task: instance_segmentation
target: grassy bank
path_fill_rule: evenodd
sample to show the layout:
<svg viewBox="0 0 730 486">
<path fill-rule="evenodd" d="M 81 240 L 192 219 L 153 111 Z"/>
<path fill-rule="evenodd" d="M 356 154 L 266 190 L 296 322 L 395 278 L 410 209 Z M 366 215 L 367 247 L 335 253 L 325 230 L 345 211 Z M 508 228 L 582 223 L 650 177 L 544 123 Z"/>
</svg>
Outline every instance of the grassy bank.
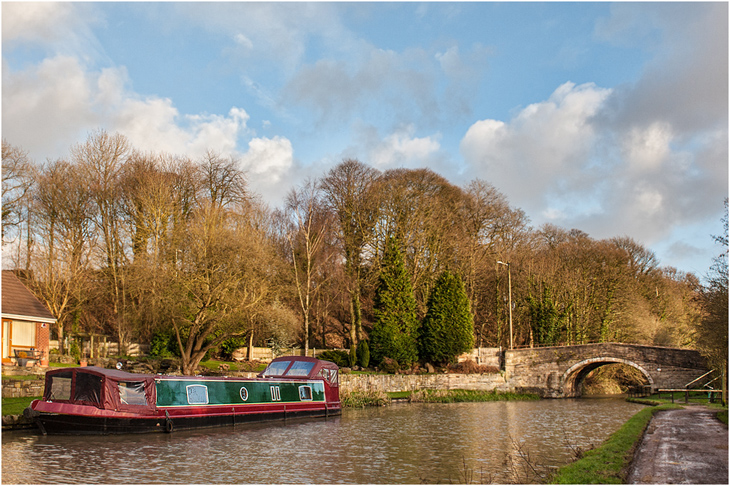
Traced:
<svg viewBox="0 0 730 486">
<path fill-rule="evenodd" d="M 36 399 L 40 399 L 42 397 L 22 397 L 18 398 L 2 397 L 2 415 L 21 415 L 24 409 L 29 406 L 32 401 Z"/>
<path fill-rule="evenodd" d="M 479 402 L 502 401 L 514 401 L 539 400 L 539 396 L 535 394 L 519 394 L 506 392 L 463 390 L 455 389 L 457 390 L 421 390 L 411 393 L 408 399 L 410 402 L 433 403 Z"/>
<path fill-rule="evenodd" d="M 728 424 L 728 407 L 717 402 L 709 403 L 704 394 L 697 393 L 690 396 L 689 404 L 703 405 L 717 410 L 716 417 L 727 426 Z M 660 396 L 655 394 L 645 398 L 628 398 L 627 401 L 646 405 L 655 406 L 674 403 L 680 405 L 684 404 L 684 396 L 683 394 L 679 400 L 676 396 L 674 402 L 671 401 L 671 397 L 668 398 L 666 394 Z"/>
<path fill-rule="evenodd" d="M 633 457 L 634 451 L 651 419 L 657 411 L 675 408 L 682 408 L 678 405 L 665 404 L 656 407 L 646 408 L 637 413 L 599 447 L 585 453 L 584 457 L 575 462 L 560 468 L 551 482 L 553 484 L 622 484 L 627 469 Z"/>
<path fill-rule="evenodd" d="M 384 406 L 390 404 L 392 400 L 406 400 L 412 403 L 445 403 L 468 402 L 508 401 L 523 400 L 539 400 L 539 395 L 529 394 L 501 393 L 489 391 L 460 390 L 421 390 L 413 392 L 401 392 L 385 393 L 377 391 L 363 392 L 359 391 L 351 392 L 341 392 L 341 398 L 342 406 L 346 408 L 360 408 L 368 406 Z"/>
</svg>

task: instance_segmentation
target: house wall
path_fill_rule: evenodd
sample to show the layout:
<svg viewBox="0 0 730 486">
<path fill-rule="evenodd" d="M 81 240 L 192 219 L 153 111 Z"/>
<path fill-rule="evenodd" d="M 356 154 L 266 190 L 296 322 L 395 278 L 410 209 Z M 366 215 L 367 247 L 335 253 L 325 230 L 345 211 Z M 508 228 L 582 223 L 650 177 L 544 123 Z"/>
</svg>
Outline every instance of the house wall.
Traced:
<svg viewBox="0 0 730 486">
<path fill-rule="evenodd" d="M 33 348 L 37 350 L 41 353 L 42 359 L 48 359 L 49 355 L 50 333 L 50 324 L 30 321 L 3 319 L 2 322 L 3 327 L 2 338 L 2 362 L 7 364 L 16 363 L 14 352 L 15 349 L 28 349 Z M 27 326 L 32 326 L 35 332 L 31 339 L 27 341 L 24 339 L 19 342 L 17 338 L 13 339 L 14 333 L 17 337 L 21 332 L 23 336 L 28 336 Z M 18 332 L 21 327 L 24 329 L 20 332 Z M 4 342 L 7 338 L 9 343 Z"/>
</svg>

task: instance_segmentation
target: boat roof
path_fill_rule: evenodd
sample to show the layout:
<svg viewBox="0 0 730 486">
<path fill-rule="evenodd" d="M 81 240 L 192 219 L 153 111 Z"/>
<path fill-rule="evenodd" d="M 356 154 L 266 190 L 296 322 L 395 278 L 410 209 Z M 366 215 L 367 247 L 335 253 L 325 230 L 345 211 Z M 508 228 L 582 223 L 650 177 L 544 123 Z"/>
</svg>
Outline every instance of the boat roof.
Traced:
<svg viewBox="0 0 730 486">
<path fill-rule="evenodd" d="M 138 381 L 158 376 L 153 374 L 143 374 L 131 373 L 115 369 L 110 369 L 94 366 L 87 366 L 85 367 L 61 368 L 49 371 L 45 374 L 50 375 L 54 375 L 63 372 L 72 371 L 102 375 L 110 378 L 115 381 Z"/>
<path fill-rule="evenodd" d="M 111 369 L 94 366 L 83 367 L 61 368 L 49 371 L 45 374 L 50 375 L 71 371 L 101 375 L 106 377 L 114 381 L 140 381 L 148 379 L 178 379 L 182 377 L 187 378 L 193 378 L 197 380 L 217 380 L 226 379 L 226 377 L 216 376 L 199 376 L 144 374 L 132 373 L 115 369 Z M 290 362 L 294 361 L 301 362 L 310 362 L 314 364 L 311 371 L 315 372 L 319 369 L 323 368 L 336 370 L 339 369 L 335 363 L 310 357 L 298 356 L 284 356 L 276 358 L 269 364 L 283 361 Z M 263 376 L 263 373 L 258 376 Z"/>
</svg>

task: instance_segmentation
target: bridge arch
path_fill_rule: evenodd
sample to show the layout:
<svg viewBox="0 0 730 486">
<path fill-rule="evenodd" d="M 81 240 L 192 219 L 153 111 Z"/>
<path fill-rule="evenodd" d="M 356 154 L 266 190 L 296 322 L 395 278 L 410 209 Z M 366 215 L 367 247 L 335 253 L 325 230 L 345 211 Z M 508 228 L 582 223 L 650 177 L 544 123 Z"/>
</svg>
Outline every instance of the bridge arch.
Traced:
<svg viewBox="0 0 730 486">
<path fill-rule="evenodd" d="M 610 357 L 596 357 L 583 360 L 573 365 L 566 370 L 561 377 L 560 383 L 562 384 L 562 395 L 565 397 L 575 397 L 580 395 L 580 385 L 588 374 L 592 371 L 604 365 L 618 363 L 630 366 L 640 371 L 646 379 L 653 390 L 654 388 L 654 380 L 647 370 L 637 363 L 622 358 Z"/>
</svg>

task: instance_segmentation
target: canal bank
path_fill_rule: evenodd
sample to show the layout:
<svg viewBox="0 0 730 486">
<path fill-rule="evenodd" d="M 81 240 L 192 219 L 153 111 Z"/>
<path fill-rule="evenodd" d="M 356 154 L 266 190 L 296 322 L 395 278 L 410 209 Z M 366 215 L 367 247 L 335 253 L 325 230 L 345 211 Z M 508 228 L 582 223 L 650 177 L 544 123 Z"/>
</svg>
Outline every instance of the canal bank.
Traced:
<svg viewBox="0 0 730 486">
<path fill-rule="evenodd" d="M 727 484 L 728 456 L 728 439 L 727 426 L 717 418 L 718 410 L 696 405 L 689 405 L 687 409 L 675 404 L 665 404 L 645 408 L 634 415 L 599 447 L 588 451 L 576 461 L 560 468 L 552 480 L 552 484 L 666 484 L 679 483 L 702 484 Z M 655 436 L 657 430 L 662 431 Z"/>
<path fill-rule="evenodd" d="M 666 410 L 655 414 L 647 429 L 637 450 L 627 478 L 628 484 L 728 484 L 728 427 L 720 422 L 716 417 L 717 411 L 701 406 L 693 405 L 682 409 Z"/>
</svg>

